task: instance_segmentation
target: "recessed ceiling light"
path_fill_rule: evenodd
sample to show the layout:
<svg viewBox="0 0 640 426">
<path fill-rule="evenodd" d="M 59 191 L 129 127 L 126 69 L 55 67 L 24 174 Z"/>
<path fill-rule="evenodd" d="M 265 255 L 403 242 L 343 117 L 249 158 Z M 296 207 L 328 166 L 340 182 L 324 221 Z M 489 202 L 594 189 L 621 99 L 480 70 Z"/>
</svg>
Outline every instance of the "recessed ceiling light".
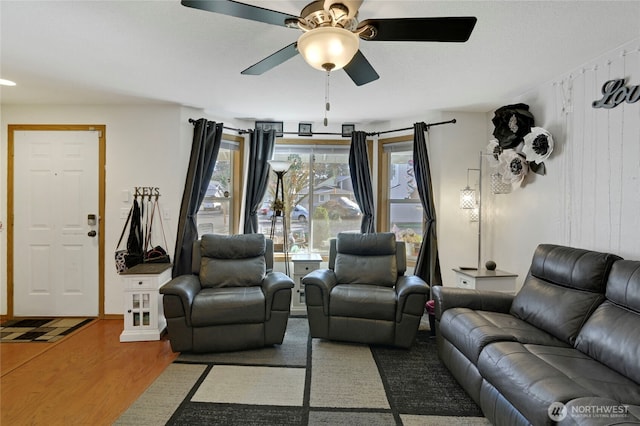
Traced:
<svg viewBox="0 0 640 426">
<path fill-rule="evenodd" d="M 0 79 L 0 85 L 9 86 L 15 86 L 16 84 L 15 82 L 8 80 L 4 79 Z"/>
</svg>

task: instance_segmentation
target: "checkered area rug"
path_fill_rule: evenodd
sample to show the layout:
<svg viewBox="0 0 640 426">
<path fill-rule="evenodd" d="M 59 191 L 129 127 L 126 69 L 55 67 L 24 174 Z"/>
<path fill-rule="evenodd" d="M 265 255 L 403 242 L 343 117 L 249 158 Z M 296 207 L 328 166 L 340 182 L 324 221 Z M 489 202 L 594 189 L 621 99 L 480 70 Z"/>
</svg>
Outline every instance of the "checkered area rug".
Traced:
<svg viewBox="0 0 640 426">
<path fill-rule="evenodd" d="M 458 384 L 438 359 L 435 339 L 431 339 L 429 329 L 419 331 L 415 345 L 409 350 L 389 347 L 338 342 L 309 338 L 307 318 L 290 318 L 283 344 L 254 350 L 213 354 L 181 354 L 114 424 L 138 426 L 146 425 L 305 426 L 425 426 L 490 426 L 480 409 Z"/>
<path fill-rule="evenodd" d="M 56 342 L 85 325 L 93 321 L 93 319 L 81 318 L 35 318 L 31 319 L 18 319 L 10 320 L 0 324 L 0 343 L 18 342 L 20 343 L 31 342 Z"/>
</svg>

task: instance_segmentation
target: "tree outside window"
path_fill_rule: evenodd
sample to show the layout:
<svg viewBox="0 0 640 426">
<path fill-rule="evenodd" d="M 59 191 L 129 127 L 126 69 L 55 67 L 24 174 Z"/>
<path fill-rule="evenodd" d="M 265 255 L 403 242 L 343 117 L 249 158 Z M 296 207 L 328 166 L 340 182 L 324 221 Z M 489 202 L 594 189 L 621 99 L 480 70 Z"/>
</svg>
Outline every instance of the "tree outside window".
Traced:
<svg viewBox="0 0 640 426">
<path fill-rule="evenodd" d="M 359 232 L 361 213 L 355 202 L 348 165 L 348 145 L 326 146 L 276 146 L 274 160 L 288 161 L 291 165 L 284 177 L 285 209 L 289 234 L 288 246 L 291 253 L 306 252 L 328 253 L 329 240 L 339 232 L 350 231 Z M 275 198 L 276 178 L 272 172 L 268 188 L 258 213 L 260 232 L 270 237 L 273 213 L 270 207 Z M 279 219 L 275 219 L 274 243 L 276 248 L 280 246 L 283 238 Z"/>
</svg>

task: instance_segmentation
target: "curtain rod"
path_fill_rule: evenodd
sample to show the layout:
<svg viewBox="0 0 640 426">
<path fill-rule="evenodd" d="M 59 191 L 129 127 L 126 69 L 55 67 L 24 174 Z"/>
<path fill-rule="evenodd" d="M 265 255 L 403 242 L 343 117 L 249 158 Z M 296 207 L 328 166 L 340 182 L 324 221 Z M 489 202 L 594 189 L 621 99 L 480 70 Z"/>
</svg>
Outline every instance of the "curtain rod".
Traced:
<svg viewBox="0 0 640 426">
<path fill-rule="evenodd" d="M 402 131 L 413 130 L 413 125 L 412 127 L 408 127 L 404 128 L 391 130 L 376 132 L 367 133 L 368 136 L 376 135 L 379 136 L 379 135 L 389 133 Z M 452 120 L 433 123 L 425 123 L 426 130 L 433 126 L 441 125 L 446 124 L 454 124 L 457 122 L 456 119 L 452 119 Z"/>
<path fill-rule="evenodd" d="M 414 127 L 408 127 L 404 128 L 375 132 L 367 132 L 366 135 L 371 136 L 384 134 L 402 131 L 412 130 Z M 451 120 L 433 123 L 424 123 L 427 131 L 430 127 L 447 124 L 454 124 L 457 122 L 455 118 Z M 241 135 L 252 132 L 254 130 L 248 130 L 229 127 L 223 125 L 223 129 L 239 132 L 237 133 Z M 334 132 L 312 132 L 312 135 L 306 135 L 304 136 L 323 135 L 332 135 L 343 136 L 342 133 Z M 278 132 L 282 134 L 294 135 L 298 135 L 298 132 Z M 188 123 L 194 124 L 198 121 L 190 118 Z"/>
</svg>

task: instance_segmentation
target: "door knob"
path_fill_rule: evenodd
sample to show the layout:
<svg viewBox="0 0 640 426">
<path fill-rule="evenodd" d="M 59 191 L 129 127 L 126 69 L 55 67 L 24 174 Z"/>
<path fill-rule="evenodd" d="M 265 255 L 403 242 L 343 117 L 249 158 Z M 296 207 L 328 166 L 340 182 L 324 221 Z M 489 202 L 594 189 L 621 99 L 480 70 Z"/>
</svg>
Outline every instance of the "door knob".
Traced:
<svg viewBox="0 0 640 426">
<path fill-rule="evenodd" d="M 92 231 L 89 231 L 87 235 L 91 237 L 95 237 L 97 234 L 98 233 L 94 230 L 90 230 Z"/>
</svg>

